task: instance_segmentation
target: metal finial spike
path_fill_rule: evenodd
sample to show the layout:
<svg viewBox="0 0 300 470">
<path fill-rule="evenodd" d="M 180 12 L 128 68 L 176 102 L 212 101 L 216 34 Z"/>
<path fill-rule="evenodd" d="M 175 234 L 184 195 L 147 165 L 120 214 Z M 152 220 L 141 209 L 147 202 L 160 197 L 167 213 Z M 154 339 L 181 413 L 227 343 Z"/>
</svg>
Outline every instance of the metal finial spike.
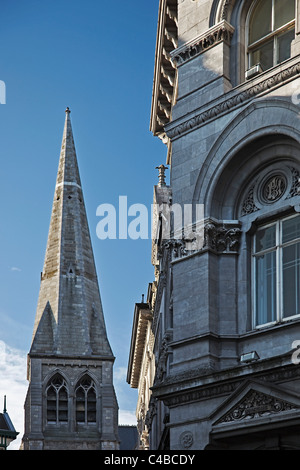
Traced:
<svg viewBox="0 0 300 470">
<path fill-rule="evenodd" d="M 3 413 L 6 413 L 7 412 L 6 405 L 6 395 L 4 395 L 4 406 Z"/>
</svg>

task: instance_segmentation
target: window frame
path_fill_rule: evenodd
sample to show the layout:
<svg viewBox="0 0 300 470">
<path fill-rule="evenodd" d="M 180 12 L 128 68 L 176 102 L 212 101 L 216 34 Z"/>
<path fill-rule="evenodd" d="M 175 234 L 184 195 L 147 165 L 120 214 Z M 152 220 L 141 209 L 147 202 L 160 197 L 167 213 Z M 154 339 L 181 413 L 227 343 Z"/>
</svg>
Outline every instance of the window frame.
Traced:
<svg viewBox="0 0 300 470">
<path fill-rule="evenodd" d="M 264 72 L 278 65 L 283 62 L 277 62 L 278 41 L 278 37 L 283 33 L 289 30 L 294 28 L 296 31 L 296 1 L 295 4 L 295 18 L 287 23 L 274 30 L 275 24 L 275 0 L 272 0 L 272 7 L 271 32 L 266 35 L 253 43 L 249 44 L 250 22 L 253 13 L 257 5 L 261 0 L 257 0 L 252 3 L 247 15 L 246 24 L 246 41 L 245 56 L 246 71 L 258 64 L 250 65 L 251 55 L 251 51 L 255 50 L 258 47 L 267 43 L 268 41 L 273 40 L 273 56 L 272 58 L 273 66 L 263 71 Z"/>
<path fill-rule="evenodd" d="M 286 220 L 290 220 L 294 218 L 300 217 L 300 214 L 295 214 L 283 217 L 282 217 L 274 221 L 259 226 L 252 238 L 251 255 L 252 287 L 252 325 L 253 329 L 259 329 L 274 325 L 278 323 L 289 321 L 295 319 L 300 318 L 300 312 L 287 317 L 283 317 L 283 268 L 283 249 L 288 246 L 294 245 L 300 242 L 300 236 L 284 243 L 282 241 L 283 229 L 282 231 L 283 224 Z M 276 279 L 275 283 L 276 291 L 276 312 L 275 319 L 269 322 L 257 324 L 257 294 L 256 290 L 257 280 L 257 275 L 256 262 L 257 258 L 263 254 L 274 252 L 276 250 Z M 268 228 L 275 225 L 276 235 L 276 239 L 275 246 L 256 252 L 256 246 L 257 234 L 259 230 Z"/>
<path fill-rule="evenodd" d="M 93 379 L 88 375 L 84 375 L 77 383 L 75 390 L 75 420 L 77 426 L 92 426 L 97 424 L 97 394 L 96 385 Z M 79 402 L 78 397 L 78 392 L 83 390 L 84 395 L 83 410 L 78 410 L 78 406 Z M 80 421 L 78 418 L 78 413 L 84 413 L 84 421 Z M 95 400 L 91 401 L 89 398 L 89 394 L 90 390 L 94 395 Z M 92 413 L 96 416 L 94 420 L 89 420 L 89 413 L 93 412 Z M 88 380 L 90 383 L 88 387 L 83 385 L 83 383 Z M 91 402 L 93 406 L 93 410 L 91 411 L 90 408 Z"/>
<path fill-rule="evenodd" d="M 47 425 L 54 426 L 58 426 L 67 425 L 69 421 L 69 392 L 67 384 L 65 378 L 61 374 L 57 373 L 51 377 L 47 384 L 46 391 L 46 421 Z M 49 419 L 48 414 L 50 410 L 49 405 L 50 401 L 55 402 L 55 420 Z M 49 398 L 48 394 L 51 388 L 55 393 L 55 400 Z M 58 388 L 53 382 L 58 378 L 61 379 L 62 383 Z M 64 400 L 60 399 L 60 394 L 62 390 L 65 391 L 67 398 Z M 62 412 L 66 412 L 66 419 L 60 419 Z M 66 408 L 61 407 L 61 401 L 66 401 Z"/>
</svg>

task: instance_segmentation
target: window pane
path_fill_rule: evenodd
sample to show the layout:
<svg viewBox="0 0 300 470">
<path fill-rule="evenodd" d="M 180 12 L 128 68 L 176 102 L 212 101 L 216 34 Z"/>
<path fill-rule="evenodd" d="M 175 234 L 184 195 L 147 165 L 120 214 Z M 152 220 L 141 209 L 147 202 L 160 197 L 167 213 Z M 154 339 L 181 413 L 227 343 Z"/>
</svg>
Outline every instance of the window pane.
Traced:
<svg viewBox="0 0 300 470">
<path fill-rule="evenodd" d="M 277 226 L 273 225 L 267 228 L 258 230 L 256 236 L 256 252 L 259 252 L 276 246 L 276 227 Z"/>
<path fill-rule="evenodd" d="M 300 313 L 300 243 L 298 243 L 293 245 L 283 248 L 283 317 L 287 317 L 295 315 Z"/>
<path fill-rule="evenodd" d="M 274 28 L 276 29 L 282 26 L 295 18 L 295 0 L 274 0 L 274 10 L 275 8 L 274 16 L 275 14 L 274 23 Z"/>
<path fill-rule="evenodd" d="M 271 40 L 264 43 L 264 44 L 257 48 L 251 51 L 250 56 L 250 67 L 260 63 L 260 64 L 262 68 L 264 72 L 272 67 L 273 67 L 273 57 L 274 41 L 273 39 Z"/>
<path fill-rule="evenodd" d="M 285 243 L 291 241 L 295 239 L 300 238 L 300 216 L 298 216 L 293 218 L 285 220 L 282 224 L 282 228 L 283 232 L 282 237 L 282 243 Z"/>
<path fill-rule="evenodd" d="M 88 400 L 87 407 L 88 407 L 87 412 L 87 421 L 90 422 L 96 422 L 96 398 L 95 391 L 92 389 L 91 388 L 88 392 L 87 399 Z"/>
<path fill-rule="evenodd" d="M 295 36 L 295 31 L 296 30 L 293 29 L 286 31 L 278 36 L 277 43 L 277 63 L 280 63 L 287 59 L 291 57 L 291 42 L 294 40 Z"/>
<path fill-rule="evenodd" d="M 60 422 L 63 422 L 68 421 L 68 397 L 67 392 L 64 387 L 60 389 L 59 394 L 59 405 L 58 403 L 59 409 L 58 418 Z"/>
<path fill-rule="evenodd" d="M 271 32 L 272 18 L 272 0 L 261 0 L 255 8 L 250 20 L 249 37 L 249 44 L 251 44 L 265 36 Z"/>
<path fill-rule="evenodd" d="M 274 251 L 256 258 L 256 324 L 259 325 L 271 322 L 276 320 L 276 251 Z"/>
</svg>

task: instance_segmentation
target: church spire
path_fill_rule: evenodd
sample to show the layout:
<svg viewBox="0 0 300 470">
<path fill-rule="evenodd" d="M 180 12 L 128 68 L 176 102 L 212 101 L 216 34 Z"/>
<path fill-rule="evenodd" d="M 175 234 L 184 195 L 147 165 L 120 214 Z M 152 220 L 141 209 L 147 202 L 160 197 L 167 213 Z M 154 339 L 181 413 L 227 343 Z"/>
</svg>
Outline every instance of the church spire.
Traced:
<svg viewBox="0 0 300 470">
<path fill-rule="evenodd" d="M 118 406 L 113 384 L 113 369 L 114 357 L 107 337 L 94 259 L 83 196 L 71 124 L 69 107 L 67 107 L 47 244 L 40 289 L 32 342 L 28 357 L 28 390 L 25 401 L 25 431 L 22 441 L 22 447 L 26 450 L 101 450 L 119 449 L 118 430 Z"/>
<path fill-rule="evenodd" d="M 66 108 L 65 121 L 57 176 L 47 245 L 35 322 L 31 352 L 41 352 L 68 355 L 89 355 L 93 354 L 112 355 L 106 333 L 95 265 L 83 196 L 74 142 L 70 116 L 70 109 Z"/>
</svg>

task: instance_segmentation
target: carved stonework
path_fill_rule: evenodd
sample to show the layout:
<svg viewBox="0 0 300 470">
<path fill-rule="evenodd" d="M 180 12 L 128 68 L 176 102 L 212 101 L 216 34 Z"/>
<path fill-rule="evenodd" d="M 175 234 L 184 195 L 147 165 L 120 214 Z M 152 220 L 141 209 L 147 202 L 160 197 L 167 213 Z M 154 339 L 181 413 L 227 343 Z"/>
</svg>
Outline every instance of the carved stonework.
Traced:
<svg viewBox="0 0 300 470">
<path fill-rule="evenodd" d="M 161 383 L 164 379 L 166 375 L 167 371 L 167 363 L 168 357 L 170 353 L 169 346 L 169 342 L 171 341 L 172 337 L 170 333 L 166 332 L 162 340 L 161 344 L 158 358 L 156 366 L 155 383 Z"/>
<path fill-rule="evenodd" d="M 241 216 L 244 216 L 250 214 L 259 210 L 254 201 L 254 196 L 255 182 L 249 189 L 244 200 L 242 204 L 241 212 Z"/>
<path fill-rule="evenodd" d="M 241 229 L 238 227 L 232 227 L 228 224 L 220 225 L 215 224 L 217 223 L 209 222 L 205 227 L 205 235 L 204 248 L 209 248 L 219 253 L 232 252 L 237 253 L 239 248 L 239 244 L 241 233 Z"/>
<path fill-rule="evenodd" d="M 216 424 L 232 422 L 266 416 L 282 412 L 291 410 L 296 409 L 296 406 L 283 400 L 257 391 L 251 390 L 237 406 L 231 410 L 220 419 Z"/>
<path fill-rule="evenodd" d="M 296 168 L 285 165 L 281 165 L 280 169 L 267 172 L 263 174 L 260 178 L 256 178 L 250 185 L 241 203 L 240 216 L 246 216 L 280 200 L 288 199 L 300 195 L 300 171 Z"/>
<path fill-rule="evenodd" d="M 149 432 L 150 432 L 152 424 L 153 419 L 157 412 L 157 399 L 152 396 L 151 396 L 147 413 L 145 421 L 145 425 L 146 425 Z"/>
<path fill-rule="evenodd" d="M 172 257 L 177 258 L 183 256 L 185 256 L 187 253 L 185 246 L 184 240 L 176 239 L 170 239 L 165 242 L 164 241 L 163 247 L 170 251 L 170 253 Z"/>
<path fill-rule="evenodd" d="M 267 203 L 271 203 L 275 202 L 280 199 L 283 195 L 285 191 L 286 187 L 286 179 L 281 175 L 274 175 L 269 178 L 264 184 L 261 195 L 263 200 Z"/>
<path fill-rule="evenodd" d="M 165 128 L 167 135 L 170 139 L 174 140 L 185 134 L 186 134 L 203 125 L 221 115 L 228 114 L 228 111 L 232 110 L 238 107 L 257 96 L 266 91 L 270 91 L 274 88 L 285 83 L 285 81 L 289 80 L 300 73 L 300 64 L 299 62 L 282 70 L 267 78 L 262 80 L 258 83 L 246 83 L 237 90 L 233 90 L 225 94 L 221 101 L 217 104 L 191 117 L 187 116 L 183 122 L 172 121 Z"/>
<path fill-rule="evenodd" d="M 233 0 L 224 0 L 223 3 L 221 11 L 221 16 L 222 20 L 228 20 L 228 16 L 229 6 L 231 5 L 232 1 Z"/>
<path fill-rule="evenodd" d="M 193 433 L 189 431 L 185 431 L 180 435 L 179 442 L 182 450 L 183 449 L 188 449 L 192 446 L 194 441 L 193 434 Z"/>
<path fill-rule="evenodd" d="M 223 41 L 230 43 L 234 30 L 233 26 L 232 26 L 224 20 L 219 23 L 211 28 L 203 34 L 202 34 L 192 41 L 173 51 L 170 53 L 172 60 L 176 63 L 177 67 L 195 56 L 204 52 L 208 49 Z"/>
<path fill-rule="evenodd" d="M 241 233 L 241 230 L 237 223 L 225 223 L 208 219 L 195 232 L 191 232 L 181 240 L 177 239 L 171 239 L 164 242 L 161 251 L 165 249 L 169 250 L 171 257 L 170 256 L 171 261 L 182 258 L 196 252 L 199 252 L 209 250 L 219 254 L 230 253 L 238 253 Z"/>
<path fill-rule="evenodd" d="M 294 168 L 290 168 L 290 169 L 292 173 L 292 184 L 288 195 L 287 198 L 289 198 L 300 195 L 300 174 L 299 170 Z"/>
</svg>

